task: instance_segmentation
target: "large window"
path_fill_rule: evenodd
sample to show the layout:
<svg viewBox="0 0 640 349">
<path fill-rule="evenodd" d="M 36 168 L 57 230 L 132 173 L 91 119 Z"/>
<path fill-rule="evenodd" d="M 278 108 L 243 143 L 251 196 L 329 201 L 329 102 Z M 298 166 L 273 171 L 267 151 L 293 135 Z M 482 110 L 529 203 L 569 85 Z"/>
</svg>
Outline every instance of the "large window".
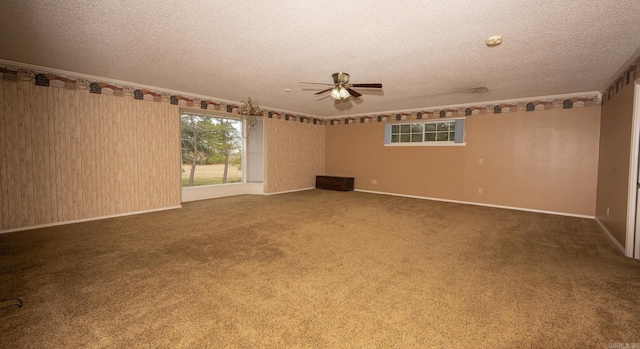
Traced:
<svg viewBox="0 0 640 349">
<path fill-rule="evenodd" d="M 388 124 L 385 125 L 385 136 L 384 141 L 385 145 L 463 145 L 464 129 L 464 118 L 444 121 L 429 121 L 408 123 Z"/>
<path fill-rule="evenodd" d="M 242 120 L 182 112 L 181 116 L 182 150 L 182 187 L 242 182 Z"/>
</svg>

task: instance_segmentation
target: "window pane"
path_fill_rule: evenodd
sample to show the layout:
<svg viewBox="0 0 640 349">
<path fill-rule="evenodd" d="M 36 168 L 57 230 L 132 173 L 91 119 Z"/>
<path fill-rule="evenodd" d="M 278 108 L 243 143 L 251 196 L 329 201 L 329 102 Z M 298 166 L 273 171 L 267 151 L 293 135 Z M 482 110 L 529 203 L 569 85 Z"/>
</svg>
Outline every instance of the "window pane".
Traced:
<svg viewBox="0 0 640 349">
<path fill-rule="evenodd" d="M 448 131 L 449 129 L 449 124 L 451 123 L 438 123 L 438 131 Z"/>
<path fill-rule="evenodd" d="M 242 138 L 241 133 L 242 121 L 238 120 L 190 114 L 181 114 L 182 147 L 182 186 L 196 186 L 238 182 L 242 181 L 241 159 L 242 149 Z"/>
<path fill-rule="evenodd" d="M 408 134 L 404 134 L 400 136 L 401 138 L 400 137 L 400 142 L 410 142 L 411 140 L 410 135 Z"/>
<path fill-rule="evenodd" d="M 437 134 L 437 141 L 448 141 L 448 137 L 449 133 L 447 132 L 442 132 Z"/>
<path fill-rule="evenodd" d="M 454 141 L 455 139 L 455 132 L 449 132 L 449 141 Z"/>
<path fill-rule="evenodd" d="M 412 134 L 411 137 L 411 141 L 414 142 L 422 142 L 422 133 L 418 134 Z"/>
<path fill-rule="evenodd" d="M 395 134 L 399 133 L 400 128 L 399 125 L 392 125 L 392 133 L 396 133 Z"/>
<path fill-rule="evenodd" d="M 422 133 L 422 124 L 412 124 L 412 128 L 411 132 L 414 133 Z"/>
<path fill-rule="evenodd" d="M 426 123 L 425 126 L 425 131 L 435 131 L 436 129 L 436 123 Z"/>
<path fill-rule="evenodd" d="M 436 134 L 434 133 L 425 133 L 425 141 L 435 141 L 436 139 Z"/>
<path fill-rule="evenodd" d="M 401 132 L 404 133 L 410 133 L 411 127 L 412 126 L 408 124 L 399 125 L 401 126 Z"/>
<path fill-rule="evenodd" d="M 399 136 L 397 135 L 391 135 L 391 143 L 398 143 L 399 141 Z"/>
</svg>

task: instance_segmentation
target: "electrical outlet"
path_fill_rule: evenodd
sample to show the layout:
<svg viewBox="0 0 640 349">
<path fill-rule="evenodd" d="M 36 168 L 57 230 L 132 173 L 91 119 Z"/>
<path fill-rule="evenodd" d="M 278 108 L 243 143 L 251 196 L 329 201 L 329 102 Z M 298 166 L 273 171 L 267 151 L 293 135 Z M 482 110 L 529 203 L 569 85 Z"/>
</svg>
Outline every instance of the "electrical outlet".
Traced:
<svg viewBox="0 0 640 349">
<path fill-rule="evenodd" d="M 607 217 L 610 213 L 610 209 L 611 208 L 607 207 Z"/>
<path fill-rule="evenodd" d="M 372 184 L 377 184 L 377 180 L 373 179 L 371 181 Z"/>
<path fill-rule="evenodd" d="M 481 188 L 479 188 L 478 191 L 479 194 L 482 194 L 483 193 L 483 189 Z"/>
<path fill-rule="evenodd" d="M 479 160 L 480 165 L 481 163 L 482 165 L 484 161 L 481 157 Z"/>
</svg>

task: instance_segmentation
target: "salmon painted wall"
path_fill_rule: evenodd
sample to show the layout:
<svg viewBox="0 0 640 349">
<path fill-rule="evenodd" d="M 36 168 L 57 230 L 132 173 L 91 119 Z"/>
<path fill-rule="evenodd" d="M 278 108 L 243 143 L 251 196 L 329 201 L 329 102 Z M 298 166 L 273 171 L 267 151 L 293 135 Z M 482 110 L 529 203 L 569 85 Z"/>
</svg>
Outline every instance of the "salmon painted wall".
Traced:
<svg viewBox="0 0 640 349">
<path fill-rule="evenodd" d="M 600 143 L 600 155 L 599 174 L 597 192 L 596 217 L 623 247 L 625 247 L 628 200 L 629 190 L 629 173 L 634 95 L 634 84 L 631 84 L 613 96 L 602 107 L 602 113 Z"/>
<path fill-rule="evenodd" d="M 531 209 L 590 216 L 595 216 L 596 192 L 601 106 L 592 106 L 587 108 L 555 109 L 530 112 L 523 111 L 501 114 L 472 115 L 465 118 L 466 146 L 448 146 L 387 147 L 383 146 L 384 122 L 358 123 L 326 126 L 325 170 L 327 175 L 354 176 L 356 189 Z"/>
</svg>

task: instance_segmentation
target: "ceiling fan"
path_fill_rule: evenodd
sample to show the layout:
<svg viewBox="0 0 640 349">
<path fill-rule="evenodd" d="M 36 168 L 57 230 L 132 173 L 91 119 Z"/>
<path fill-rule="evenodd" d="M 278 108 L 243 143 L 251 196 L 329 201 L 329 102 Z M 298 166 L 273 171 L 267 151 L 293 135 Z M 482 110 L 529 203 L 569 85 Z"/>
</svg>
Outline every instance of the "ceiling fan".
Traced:
<svg viewBox="0 0 640 349">
<path fill-rule="evenodd" d="M 335 99 L 338 100 L 346 99 L 352 96 L 356 98 L 360 97 L 362 94 L 352 89 L 352 87 L 361 88 L 382 88 L 382 83 L 370 83 L 350 84 L 349 79 L 350 75 L 348 73 L 338 72 L 331 75 L 334 82 L 333 84 L 320 83 L 302 82 L 300 83 L 304 84 L 326 85 L 331 87 L 316 93 L 313 95 L 319 95 L 331 91 L 330 96 Z"/>
</svg>

